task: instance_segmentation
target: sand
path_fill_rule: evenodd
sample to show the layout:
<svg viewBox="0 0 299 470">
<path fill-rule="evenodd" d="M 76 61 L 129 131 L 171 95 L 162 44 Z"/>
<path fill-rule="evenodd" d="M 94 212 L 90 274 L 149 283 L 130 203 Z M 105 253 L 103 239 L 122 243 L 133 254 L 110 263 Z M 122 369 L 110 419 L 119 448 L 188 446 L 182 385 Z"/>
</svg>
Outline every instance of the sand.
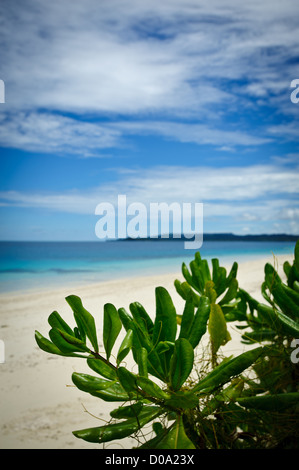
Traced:
<svg viewBox="0 0 299 470">
<path fill-rule="evenodd" d="M 160 275 L 117 280 L 88 286 L 76 287 L 74 292 L 62 287 L 54 290 L 18 292 L 0 295 L 0 338 L 5 343 L 5 363 L 0 364 L 0 449 L 98 449 L 104 447 L 88 443 L 73 436 L 72 431 L 90 427 L 100 426 L 110 419 L 109 412 L 121 403 L 107 403 L 78 390 L 72 383 L 71 376 L 74 371 L 94 374 L 87 366 L 84 359 L 63 357 L 47 354 L 39 349 L 33 337 L 36 329 L 47 338 L 49 329 L 47 319 L 52 311 L 57 310 L 70 325 L 75 326 L 72 313 L 64 298 L 73 293 L 80 296 L 85 307 L 95 316 L 97 328 L 101 339 L 103 305 L 108 302 L 113 303 L 117 308 L 124 307 L 128 309 L 130 302 L 137 301 L 142 303 L 149 313 L 154 312 L 155 300 L 155 286 L 162 286 L 168 289 L 177 308 L 177 313 L 182 313 L 183 302 L 175 290 L 173 283 L 176 278 L 184 280 L 179 270 L 177 274 Z M 240 263 L 238 273 L 239 285 L 245 289 L 256 298 L 263 300 L 259 289 L 264 278 L 264 268 L 265 262 L 273 263 L 273 257 L 252 260 Z M 222 348 L 222 354 L 236 355 L 244 351 L 246 347 L 240 343 L 241 330 L 230 324 L 232 340 Z M 115 449 L 129 449 L 136 445 L 136 441 L 129 438 L 107 444 L 104 448 Z M 275 258 L 280 273 L 283 277 L 282 265 L 285 260 L 292 261 L 292 257 L 280 256 Z M 134 365 L 129 356 L 126 364 L 132 371 Z"/>
</svg>

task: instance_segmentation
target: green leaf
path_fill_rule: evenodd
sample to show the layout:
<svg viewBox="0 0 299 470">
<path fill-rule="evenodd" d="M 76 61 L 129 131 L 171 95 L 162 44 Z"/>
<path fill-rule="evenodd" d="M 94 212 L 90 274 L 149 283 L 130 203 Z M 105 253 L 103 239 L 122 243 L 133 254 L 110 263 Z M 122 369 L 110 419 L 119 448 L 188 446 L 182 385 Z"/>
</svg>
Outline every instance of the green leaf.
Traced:
<svg viewBox="0 0 299 470">
<path fill-rule="evenodd" d="M 134 319 L 129 320 L 128 316 L 122 312 L 123 319 L 125 319 L 126 324 L 127 328 L 133 330 L 132 349 L 134 359 L 138 364 L 138 354 L 141 348 L 145 348 L 147 352 L 148 356 L 148 372 L 158 378 L 162 380 L 165 374 L 162 367 L 160 359 L 148 334 L 145 333 Z"/>
<path fill-rule="evenodd" d="M 158 378 L 162 380 L 165 375 L 161 364 L 160 357 L 154 347 L 152 343 L 147 336 L 144 336 L 142 332 L 134 322 L 132 322 L 131 327 L 133 331 L 133 350 L 132 348 L 134 359 L 138 364 L 138 356 L 139 352 L 143 347 L 147 352 L 148 372 Z"/>
<path fill-rule="evenodd" d="M 251 312 L 252 313 L 256 310 L 259 302 L 256 300 L 249 294 L 244 290 L 243 289 L 239 289 L 239 294 L 244 301 L 247 302 Z"/>
<path fill-rule="evenodd" d="M 212 346 L 212 350 L 213 354 L 216 354 L 219 348 L 227 343 L 231 338 L 231 337 L 227 329 L 227 324 L 221 308 L 219 304 L 211 304 L 210 309 L 210 313 L 208 327 L 211 342 Z"/>
<path fill-rule="evenodd" d="M 187 297 L 183 313 L 181 320 L 181 326 L 180 331 L 179 338 L 188 338 L 192 329 L 192 324 L 194 317 L 194 308 L 195 310 L 193 299 L 190 293 Z"/>
<path fill-rule="evenodd" d="M 157 287 L 155 291 L 156 295 L 156 316 L 154 324 L 153 339 L 153 344 L 156 344 L 160 341 L 167 341 L 174 342 L 175 340 L 177 328 L 176 315 L 176 311 L 171 298 L 167 290 L 163 287 Z"/>
<path fill-rule="evenodd" d="M 194 288 L 195 290 L 201 294 L 202 293 L 200 289 L 196 283 L 195 283 L 193 278 L 188 269 L 188 268 L 184 262 L 182 265 L 182 273 L 188 284 Z"/>
<path fill-rule="evenodd" d="M 90 393 L 92 393 L 99 390 L 105 390 L 112 386 L 115 382 L 97 377 L 88 374 L 82 373 L 78 373 L 74 372 L 72 375 L 72 380 L 76 387 L 83 391 Z"/>
<path fill-rule="evenodd" d="M 112 380 L 116 380 L 118 379 L 116 371 L 112 364 L 108 363 L 107 363 L 103 360 L 97 357 L 98 358 L 88 358 L 87 360 L 87 364 L 93 371 L 106 378 Z"/>
<path fill-rule="evenodd" d="M 150 336 L 152 336 L 154 325 L 152 320 L 144 308 L 140 303 L 136 302 L 130 304 L 130 310 L 133 316 L 133 317 L 138 324 L 143 330 L 146 333 Z"/>
<path fill-rule="evenodd" d="M 221 306 L 230 302 L 234 299 L 236 298 L 238 290 L 238 283 L 237 279 L 233 278 L 230 283 L 227 291 L 219 303 Z"/>
<path fill-rule="evenodd" d="M 70 335 L 64 331 L 61 331 L 57 329 L 62 337 L 68 344 L 72 345 L 77 348 L 78 348 L 79 351 L 82 351 L 91 352 L 89 348 L 86 345 L 85 340 L 84 342 L 80 339 L 73 335 Z"/>
<path fill-rule="evenodd" d="M 237 401 L 240 405 L 246 408 L 251 408 L 260 410 L 271 411 L 281 411 L 299 404 L 299 392 L 292 392 L 290 393 L 285 393 L 273 395 L 256 396 L 252 397 L 240 398 Z"/>
<path fill-rule="evenodd" d="M 271 293 L 273 288 L 278 283 L 281 283 L 281 279 L 278 274 L 277 272 L 270 263 L 266 263 L 264 268 L 265 276 L 265 281 Z"/>
<path fill-rule="evenodd" d="M 204 275 L 200 267 L 196 261 L 197 260 L 194 260 L 190 262 L 190 268 L 192 275 L 193 284 L 196 285 L 197 289 L 198 292 L 202 294 L 203 293 L 205 284 Z"/>
<path fill-rule="evenodd" d="M 211 280 L 215 283 L 216 283 L 218 274 L 219 264 L 219 260 L 216 258 L 214 258 L 211 260 L 212 264 L 212 278 Z"/>
<path fill-rule="evenodd" d="M 37 331 L 35 331 L 35 338 L 36 342 L 40 349 L 48 353 L 67 357 L 75 357 L 86 358 L 86 356 L 80 355 L 73 352 L 64 353 L 54 344 L 48 339 L 46 338 Z"/>
<path fill-rule="evenodd" d="M 148 378 L 148 366 L 147 364 L 148 360 L 148 356 L 147 351 L 145 348 L 141 348 L 138 352 L 137 357 L 138 355 L 138 368 L 139 376 Z"/>
<path fill-rule="evenodd" d="M 296 290 L 295 285 L 296 281 L 298 283 L 299 278 L 299 274 L 298 269 L 297 271 L 294 261 L 292 265 L 292 266 L 288 263 L 286 262 L 284 265 L 284 270 L 287 271 L 287 285 L 291 288 Z M 289 272 L 288 269 L 288 264 L 290 267 Z"/>
<path fill-rule="evenodd" d="M 295 320 L 295 319 L 299 318 L 299 299 L 298 301 L 299 295 L 294 290 L 289 288 L 290 287 L 285 286 L 281 283 L 276 286 L 273 290 L 273 295 L 275 303 L 279 306 L 283 313 Z"/>
<path fill-rule="evenodd" d="M 104 315 L 103 336 L 103 340 L 104 346 L 106 353 L 107 360 L 109 360 L 111 353 L 113 347 L 122 327 L 122 323 L 119 317 L 118 312 L 114 305 L 108 303 L 104 305 Z"/>
<path fill-rule="evenodd" d="M 75 337 L 83 341 L 84 341 L 85 344 L 86 342 L 86 336 L 85 334 L 82 338 L 80 331 L 78 327 L 76 327 L 78 326 L 74 327 L 74 333 Z"/>
<path fill-rule="evenodd" d="M 55 312 L 52 312 L 48 319 L 48 321 L 49 325 L 53 328 L 59 329 L 60 331 L 64 331 L 70 335 L 73 335 L 74 337 L 74 333 L 73 331 L 69 326 L 62 318 L 57 311 L 53 311 Z"/>
<path fill-rule="evenodd" d="M 158 442 L 156 448 L 159 449 L 181 449 L 186 450 L 191 449 L 195 449 L 195 447 L 191 440 L 186 435 L 183 423 L 183 419 L 180 414 L 174 424 L 170 427 L 169 431 L 164 438 Z"/>
<path fill-rule="evenodd" d="M 148 373 L 162 380 L 164 380 L 164 373 L 162 368 L 160 359 L 156 351 L 154 350 L 149 352 L 148 353 Z"/>
<path fill-rule="evenodd" d="M 185 391 L 178 391 L 172 394 L 170 398 L 166 400 L 165 401 L 165 405 L 184 410 L 189 409 L 195 408 L 198 404 L 199 400 L 197 396 L 193 393 L 188 391 L 183 390 Z"/>
<path fill-rule="evenodd" d="M 135 399 L 137 399 L 137 395 L 129 394 L 125 393 L 123 389 L 120 384 L 116 383 L 110 387 L 106 389 L 100 390 L 98 390 L 90 394 L 92 395 L 103 400 L 107 402 L 123 402 Z"/>
<path fill-rule="evenodd" d="M 227 273 L 225 268 L 224 267 L 220 267 L 218 271 L 218 279 L 216 284 L 215 287 L 217 293 L 217 297 L 221 295 L 226 290 L 227 284 L 227 276 L 226 278 Z"/>
<path fill-rule="evenodd" d="M 110 402 L 123 402 L 129 400 L 129 395 L 125 391 L 122 386 L 114 381 L 106 380 L 96 377 L 91 376 L 87 374 L 73 373 L 72 378 L 75 385 L 81 390 L 88 393 L 93 396 L 100 398 L 105 401 Z"/>
<path fill-rule="evenodd" d="M 154 422 L 152 428 L 153 426 L 153 431 L 155 432 L 156 436 L 157 436 L 162 433 L 163 433 L 164 428 L 161 422 Z"/>
<path fill-rule="evenodd" d="M 276 332 L 271 329 L 261 328 L 256 331 L 250 331 L 242 335 L 242 339 L 246 341 L 248 345 L 254 343 L 258 342 L 259 343 L 263 341 L 273 341 L 275 337 L 276 335 L 277 337 L 277 332 Z"/>
<path fill-rule="evenodd" d="M 223 385 L 228 382 L 232 378 L 240 374 L 258 360 L 267 349 L 264 347 L 258 347 L 256 348 L 245 352 L 236 357 L 229 360 L 224 360 L 221 364 L 216 367 L 203 379 L 193 388 L 193 392 L 200 392 L 206 390 L 212 390 Z"/>
<path fill-rule="evenodd" d="M 206 407 L 201 410 L 201 416 L 204 417 L 214 414 L 215 410 L 226 402 L 236 401 L 240 396 L 244 388 L 244 381 L 241 379 L 237 379 L 234 381 L 220 393 L 215 396 L 209 400 Z"/>
<path fill-rule="evenodd" d="M 129 400 L 133 398 L 132 394 L 131 396 L 128 395 L 123 388 L 119 383 L 111 382 L 110 386 L 106 388 L 102 388 L 97 390 L 89 391 L 83 389 L 84 385 L 82 383 L 81 388 L 81 390 L 86 392 L 93 396 L 101 399 L 107 402 L 124 402 Z M 135 398 L 137 397 L 136 395 Z"/>
<path fill-rule="evenodd" d="M 194 356 L 194 352 L 193 348 L 187 339 L 183 338 L 179 338 L 175 343 L 174 350 L 171 360 L 170 365 L 170 384 L 173 390 L 179 390 L 185 382 L 189 376 L 192 370 L 193 366 Z"/>
<path fill-rule="evenodd" d="M 199 302 L 200 296 L 194 292 L 189 284 L 185 281 L 186 282 L 180 282 L 177 278 L 174 282 L 174 285 L 177 292 L 184 300 L 187 300 L 188 296 L 191 295 L 193 299 L 194 305 L 197 306 Z"/>
<path fill-rule="evenodd" d="M 284 285 L 281 280 L 276 271 L 271 264 L 267 263 L 265 266 L 265 281 L 269 290 L 272 295 L 274 299 L 275 304 L 278 305 L 285 315 L 287 315 L 294 319 L 299 318 L 299 313 L 298 294 L 289 287 Z"/>
<path fill-rule="evenodd" d="M 299 293 L 293 288 L 291 288 L 282 283 L 282 288 L 285 293 L 287 296 L 291 297 L 292 301 L 296 304 L 298 310 L 299 302 Z M 298 316 L 298 311 L 297 314 Z"/>
<path fill-rule="evenodd" d="M 236 263 L 235 261 L 232 266 L 231 270 L 227 278 L 227 286 L 229 286 L 232 280 L 233 279 L 237 277 L 238 265 L 237 261 Z"/>
<path fill-rule="evenodd" d="M 266 282 L 263 282 L 261 286 L 261 292 L 264 298 L 269 304 L 274 306 L 274 302 L 272 298 L 270 297 L 270 293 Z"/>
<path fill-rule="evenodd" d="M 126 331 L 129 329 L 130 329 L 131 325 L 133 319 L 132 318 L 128 313 L 125 308 L 119 308 L 118 311 L 119 317 Z"/>
<path fill-rule="evenodd" d="M 159 429 L 160 432 L 156 435 L 152 439 L 148 440 L 138 447 L 138 449 L 156 449 L 157 447 L 158 442 L 165 436 L 166 436 L 169 430 L 164 428 L 161 424 L 162 428 Z M 156 422 L 154 423 L 153 424 L 153 429 L 155 432 L 154 426 L 160 425 L 161 423 Z"/>
<path fill-rule="evenodd" d="M 299 271 L 299 240 L 297 240 L 294 251 L 294 264 L 297 270 Z"/>
<path fill-rule="evenodd" d="M 83 307 L 81 299 L 77 296 L 71 295 L 67 297 L 66 296 L 66 300 L 72 309 L 74 314 L 75 319 L 78 325 L 81 334 L 82 328 L 83 328 L 85 333 L 89 339 L 93 347 L 95 352 L 98 352 L 98 345 L 97 336 L 94 317 Z"/>
<path fill-rule="evenodd" d="M 110 414 L 111 417 L 117 419 L 126 419 L 134 417 L 136 418 L 139 414 L 143 407 L 143 403 L 141 402 L 137 402 L 137 403 L 130 405 L 125 406 L 121 406 L 116 409 L 111 411 Z"/>
<path fill-rule="evenodd" d="M 212 274 L 212 280 L 214 283 L 215 289 L 217 293 L 217 297 L 221 295 L 225 290 L 227 286 L 227 283 L 226 270 L 224 267 L 220 267 L 219 264 L 219 260 L 214 258 L 213 260 L 212 258 L 212 265 L 213 269 Z"/>
<path fill-rule="evenodd" d="M 207 325 L 210 313 L 210 303 L 208 297 L 202 296 L 200 299 L 199 305 L 194 317 L 188 339 L 194 349 L 199 343 L 202 337 L 206 333 Z"/>
<path fill-rule="evenodd" d="M 167 341 L 160 341 L 157 345 L 155 349 L 155 350 L 160 357 L 164 352 L 169 351 L 173 352 L 174 346 L 175 343 Z"/>
<path fill-rule="evenodd" d="M 138 418 L 131 418 L 127 420 L 120 423 L 113 424 L 92 428 L 75 431 L 73 433 L 75 436 L 89 442 L 98 443 L 108 442 L 114 440 L 119 440 L 129 436 L 134 433 L 135 433 L 149 422 L 156 418 L 162 412 L 161 407 L 149 406 L 144 408 L 138 416 Z"/>
<path fill-rule="evenodd" d="M 59 349 L 64 353 L 83 352 L 89 352 L 89 350 L 84 343 L 73 336 L 67 335 L 67 334 L 56 329 L 52 328 L 49 332 L 50 339 L 57 347 Z"/>
<path fill-rule="evenodd" d="M 162 390 L 157 384 L 148 378 L 144 377 L 137 377 L 137 383 L 140 388 L 149 396 L 147 397 L 152 397 L 157 399 L 160 400 L 165 400 L 170 398 L 170 395 Z"/>
<path fill-rule="evenodd" d="M 117 370 L 117 374 L 121 385 L 130 396 L 133 392 L 134 393 L 138 392 L 137 380 L 137 376 L 128 370 L 124 367 L 119 367 Z"/>
<path fill-rule="evenodd" d="M 284 334 L 292 336 L 295 338 L 297 338 L 299 334 L 299 323 L 290 318 L 286 315 L 279 311 L 275 310 L 272 308 L 262 304 L 258 304 L 258 311 L 261 316 L 268 325 L 269 327 L 274 329 L 279 333 L 283 332 Z"/>
<path fill-rule="evenodd" d="M 117 358 L 117 365 L 119 365 L 122 361 L 128 354 L 132 348 L 133 340 L 133 330 L 129 329 L 122 342 L 118 351 Z"/>
<path fill-rule="evenodd" d="M 287 261 L 286 260 L 283 264 L 283 268 L 284 272 L 288 279 L 289 275 L 290 276 L 292 268 L 291 264 Z"/>
<path fill-rule="evenodd" d="M 160 341 L 154 350 L 155 353 L 159 359 L 159 363 L 160 362 L 163 369 L 163 373 L 161 377 L 158 378 L 161 378 L 167 384 L 168 380 L 170 364 L 171 357 L 174 349 L 174 343 L 169 341 Z"/>
<path fill-rule="evenodd" d="M 215 303 L 217 298 L 217 293 L 215 289 L 215 285 L 213 281 L 207 281 L 205 287 L 205 293 L 208 298 L 210 302 L 211 303 Z"/>
<path fill-rule="evenodd" d="M 208 261 L 204 259 L 203 259 L 199 261 L 199 266 L 203 275 L 203 280 L 205 285 L 206 282 L 211 280 L 211 275 L 208 263 Z M 197 257 L 198 253 L 195 254 L 195 259 L 197 259 Z"/>
</svg>

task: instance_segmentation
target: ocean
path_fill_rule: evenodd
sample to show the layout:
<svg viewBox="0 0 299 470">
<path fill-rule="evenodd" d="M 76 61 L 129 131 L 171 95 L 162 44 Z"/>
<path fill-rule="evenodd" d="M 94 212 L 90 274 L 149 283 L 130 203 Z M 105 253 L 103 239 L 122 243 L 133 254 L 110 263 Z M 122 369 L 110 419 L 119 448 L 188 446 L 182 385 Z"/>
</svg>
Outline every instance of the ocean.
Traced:
<svg viewBox="0 0 299 470">
<path fill-rule="evenodd" d="M 185 249 L 183 240 L 148 240 L 144 241 L 72 242 L 0 242 L 0 293 L 21 290 L 50 288 L 65 285 L 89 284 L 132 276 L 152 275 L 172 272 L 176 273 L 180 271 L 183 261 L 187 264 L 193 259 L 196 250 Z M 210 260 L 214 258 L 219 258 L 221 264 L 244 261 L 260 257 L 283 254 L 288 255 L 293 254 L 295 242 L 261 241 L 204 241 L 202 247 L 198 250 L 203 258 Z"/>
</svg>

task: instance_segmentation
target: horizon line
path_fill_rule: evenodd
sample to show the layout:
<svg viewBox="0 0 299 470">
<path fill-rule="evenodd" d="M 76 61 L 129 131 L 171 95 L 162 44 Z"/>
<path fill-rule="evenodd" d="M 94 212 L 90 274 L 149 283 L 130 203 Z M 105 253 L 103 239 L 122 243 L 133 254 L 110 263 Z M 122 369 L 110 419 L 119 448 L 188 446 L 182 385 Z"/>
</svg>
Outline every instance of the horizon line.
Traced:
<svg viewBox="0 0 299 470">
<path fill-rule="evenodd" d="M 66 240 L 0 240 L 0 243 L 94 243 L 110 241 L 175 241 L 192 240 L 192 237 L 188 238 L 185 234 L 175 237 L 173 236 L 176 234 L 167 234 L 167 236 L 159 235 L 156 237 L 141 237 L 133 238 L 129 237 L 123 238 L 114 238 L 102 240 L 98 238 L 94 240 L 70 240 L 72 239 Z M 278 233 L 274 233 L 242 234 L 236 234 L 232 232 L 210 232 L 203 235 L 203 240 L 208 237 L 212 237 L 216 241 L 225 241 L 225 239 L 230 242 L 229 238 L 234 239 L 243 239 L 262 238 L 266 239 L 277 238 L 283 238 L 286 240 L 279 240 L 282 241 L 288 241 L 299 239 L 299 234 Z M 194 237 L 194 234 L 191 236 Z"/>
</svg>

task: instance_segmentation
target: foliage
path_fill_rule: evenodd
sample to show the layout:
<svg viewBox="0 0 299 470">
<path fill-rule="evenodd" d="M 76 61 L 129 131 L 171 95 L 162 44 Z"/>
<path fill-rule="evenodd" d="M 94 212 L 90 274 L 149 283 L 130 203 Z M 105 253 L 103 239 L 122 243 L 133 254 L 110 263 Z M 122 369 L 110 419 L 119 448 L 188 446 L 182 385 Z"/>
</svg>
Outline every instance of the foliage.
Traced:
<svg viewBox="0 0 299 470">
<path fill-rule="evenodd" d="M 185 282 L 175 281 L 176 290 L 185 302 L 182 314 L 177 312 L 169 292 L 163 286 L 155 289 L 155 316 L 151 316 L 139 302 L 131 303 L 128 310 L 109 304 L 104 305 L 102 332 L 104 351 L 99 351 L 99 340 L 94 318 L 84 307 L 80 298 L 73 295 L 65 298 L 73 312 L 76 327 L 71 328 L 55 310 L 49 317 L 49 340 L 36 331 L 35 336 L 38 346 L 48 353 L 84 359 L 96 376 L 77 372 L 73 373 L 72 380 L 77 388 L 105 401 L 120 403 L 111 413 L 111 421 L 103 426 L 74 431 L 74 435 L 89 442 L 104 443 L 132 436 L 137 438 L 137 448 L 176 449 L 270 447 L 282 443 L 294 430 L 298 413 L 298 382 L 294 364 L 290 360 L 290 339 L 296 337 L 298 329 L 298 243 L 296 244 L 294 265 L 284 265 L 289 285 L 284 284 L 270 265 L 265 266 L 265 282 L 261 288 L 269 306 L 260 304 L 238 286 L 237 275 L 238 264 L 234 263 L 229 273 L 213 258 L 211 271 L 208 264 L 197 252 L 189 270 L 184 263 L 182 269 Z M 221 357 L 221 347 L 231 339 L 227 324 L 233 321 L 241 328 L 251 328 L 242 337 L 243 342 L 250 343 L 248 350 L 238 356 Z M 134 373 L 124 365 L 129 354 L 137 366 Z M 202 345 L 202 337 L 209 338 L 210 354 L 205 355 Z M 153 431 L 149 440 L 140 437 L 150 422 Z M 286 433 L 281 431 L 282 421 L 289 426 Z M 282 382 L 282 366 L 286 373 Z"/>
<path fill-rule="evenodd" d="M 246 344 L 271 344 L 271 355 L 267 356 L 262 364 L 255 368 L 260 381 L 260 385 L 267 391 L 274 393 L 299 392 L 299 380 L 298 361 L 292 360 L 295 345 L 294 338 L 299 338 L 299 240 L 295 247 L 293 265 L 286 261 L 283 266 L 286 282 L 282 281 L 277 270 L 269 262 L 265 266 L 265 279 L 260 290 L 267 303 L 258 302 L 242 289 L 239 294 L 243 301 L 239 304 L 243 311 L 243 323 L 239 328 L 246 327 L 246 331 L 242 336 L 242 342 Z"/>
<path fill-rule="evenodd" d="M 251 411 L 243 418 L 248 422 L 247 433 L 250 428 L 250 435 L 260 439 L 260 446 L 277 446 L 286 447 L 294 445 L 298 446 L 299 439 L 298 422 L 298 403 L 299 379 L 298 360 L 294 354 L 296 343 L 294 339 L 299 338 L 299 239 L 295 246 L 293 263 L 285 262 L 283 266 L 286 282 L 282 281 L 277 270 L 270 263 L 266 264 L 264 269 L 265 277 L 261 287 L 261 292 L 266 303 L 259 302 L 243 289 L 238 288 L 230 311 L 225 310 L 224 315 L 227 322 L 234 322 L 237 328 L 244 331 L 241 342 L 249 346 L 257 344 L 267 346 L 268 350 L 261 361 L 251 367 L 255 373 L 255 380 L 250 382 L 250 387 L 245 394 L 249 396 L 241 397 L 237 402 Z M 186 268 L 183 268 L 187 284 L 195 290 L 197 283 L 186 274 Z M 290 407 L 286 412 L 286 402 Z M 223 270 L 223 280 L 225 276 L 225 270 Z M 223 305 L 223 298 L 219 303 Z M 253 425 L 249 426 L 252 421 Z"/>
</svg>

